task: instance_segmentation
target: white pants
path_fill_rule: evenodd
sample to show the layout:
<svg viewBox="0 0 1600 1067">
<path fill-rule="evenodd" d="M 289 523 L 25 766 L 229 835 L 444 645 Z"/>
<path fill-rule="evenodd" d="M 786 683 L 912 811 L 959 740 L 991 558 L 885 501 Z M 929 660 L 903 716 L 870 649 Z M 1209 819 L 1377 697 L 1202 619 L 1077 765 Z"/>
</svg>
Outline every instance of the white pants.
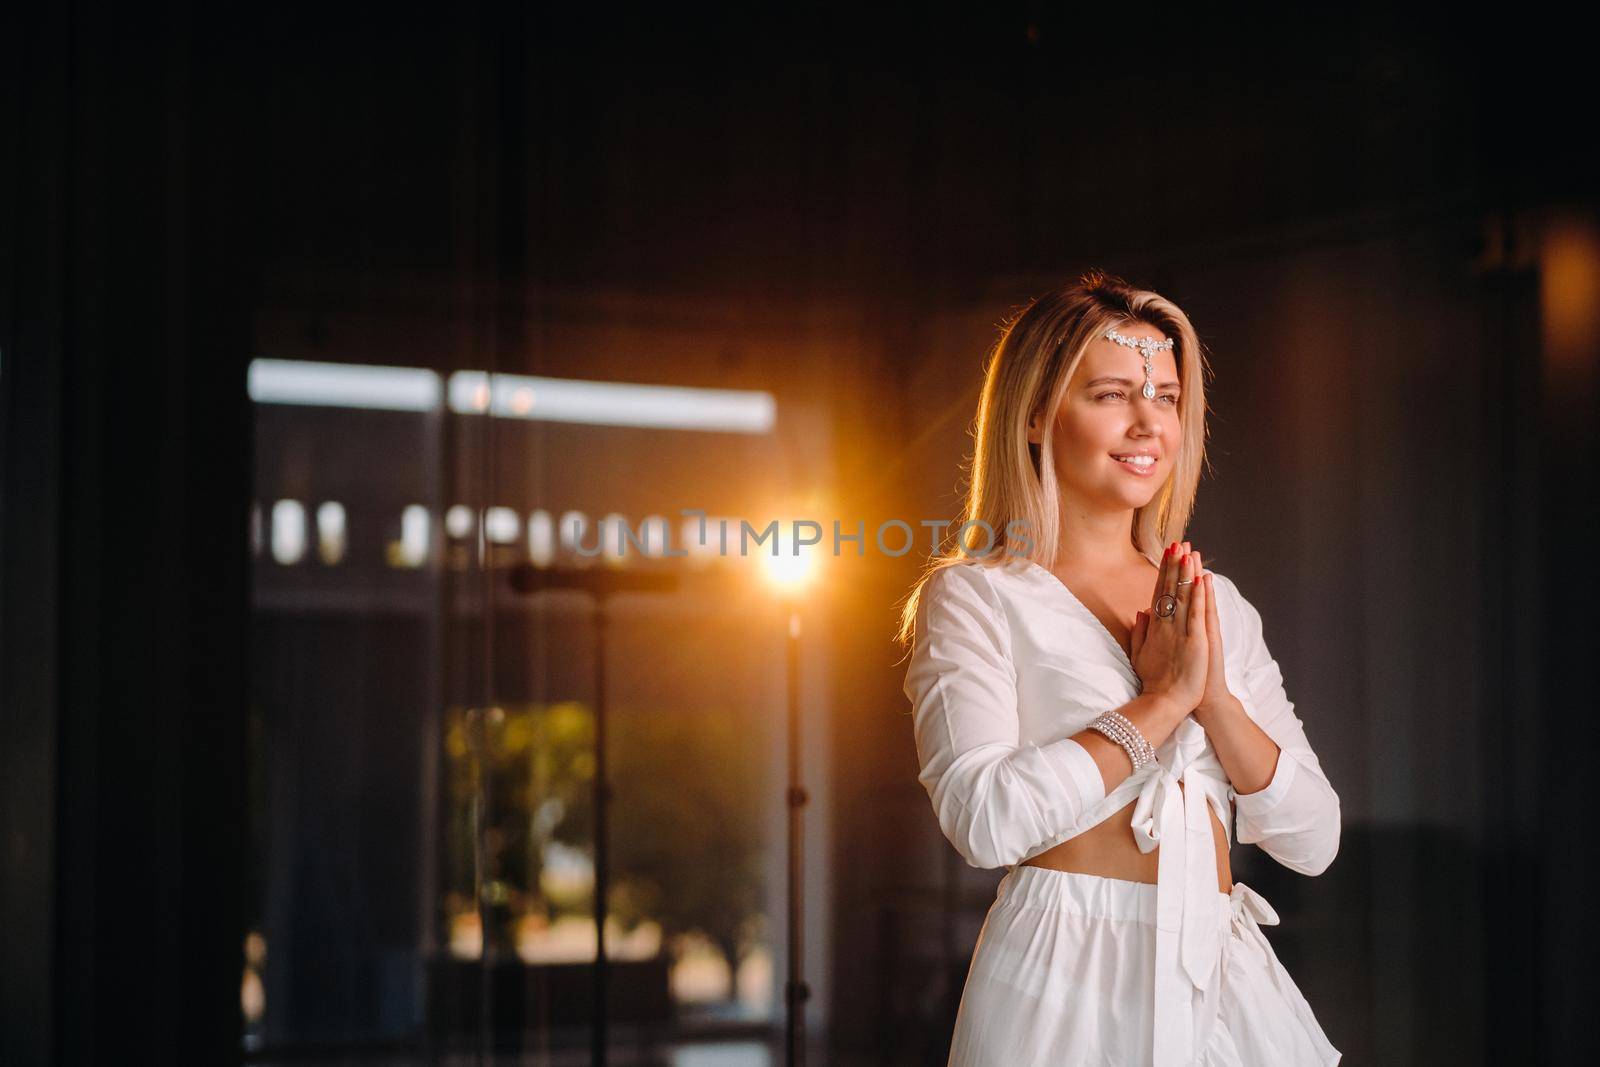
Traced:
<svg viewBox="0 0 1600 1067">
<path fill-rule="evenodd" d="M 1122 1067 L 1150 1064 L 1153 1052 L 1156 885 L 1018 864 L 1008 872 L 985 919 L 968 972 L 952 1040 L 950 1067 L 1026 1067 L 1030 1065 L 1114 1065 Z M 1338 1064 L 1342 1054 L 1329 1043 L 1301 993 L 1268 944 L 1257 920 L 1273 923 L 1277 917 L 1255 892 L 1236 882 L 1233 894 L 1217 893 L 1218 922 L 1225 925 L 1221 965 L 1204 991 L 1193 990 L 1194 1063 L 1203 1067 L 1289 1067 Z"/>
</svg>

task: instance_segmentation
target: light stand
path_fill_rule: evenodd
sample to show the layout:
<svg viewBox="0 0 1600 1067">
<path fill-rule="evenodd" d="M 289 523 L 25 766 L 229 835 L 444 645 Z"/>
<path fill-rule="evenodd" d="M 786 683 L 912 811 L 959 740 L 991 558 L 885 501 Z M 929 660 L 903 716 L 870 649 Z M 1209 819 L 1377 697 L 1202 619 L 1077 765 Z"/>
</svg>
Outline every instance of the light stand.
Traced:
<svg viewBox="0 0 1600 1067">
<path fill-rule="evenodd" d="M 800 697 L 800 654 L 801 620 L 798 598 L 789 596 L 784 602 L 788 615 L 787 644 L 788 846 L 788 980 L 786 986 L 786 1021 L 785 1062 L 788 1067 L 803 1067 L 806 1061 L 805 1024 L 805 1004 L 811 993 L 804 979 L 804 850 L 804 811 L 809 798 L 803 784 Z"/>
<path fill-rule="evenodd" d="M 609 995 L 609 966 L 605 943 L 605 923 L 608 896 L 610 859 L 608 814 L 613 793 L 607 775 L 607 707 L 605 681 L 605 640 L 609 599 L 619 594 L 635 592 L 663 593 L 673 591 L 681 584 L 678 575 L 667 572 L 642 572 L 615 570 L 607 567 L 540 569 L 524 562 L 512 570 L 510 580 L 515 591 L 529 595 L 552 588 L 585 592 L 592 600 L 595 637 L 594 681 L 596 728 L 596 767 L 593 788 L 595 819 L 595 883 L 593 908 L 597 939 L 597 952 L 593 988 L 594 1006 L 591 1029 L 591 1063 L 596 1067 L 605 1067 L 608 1061 L 607 1031 Z"/>
</svg>

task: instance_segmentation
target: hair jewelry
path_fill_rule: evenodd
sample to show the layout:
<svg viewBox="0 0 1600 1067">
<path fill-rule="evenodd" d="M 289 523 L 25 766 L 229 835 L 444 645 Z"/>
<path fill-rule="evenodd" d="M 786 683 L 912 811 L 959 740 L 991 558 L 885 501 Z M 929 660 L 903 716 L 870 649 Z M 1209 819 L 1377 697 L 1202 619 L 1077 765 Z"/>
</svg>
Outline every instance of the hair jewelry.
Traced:
<svg viewBox="0 0 1600 1067">
<path fill-rule="evenodd" d="M 1165 338 L 1159 342 L 1146 338 L 1130 338 L 1119 333 L 1113 328 L 1106 331 L 1105 338 L 1126 347 L 1139 348 L 1142 357 L 1145 379 L 1141 392 L 1146 399 L 1152 399 L 1155 395 L 1155 388 L 1151 379 L 1153 354 L 1157 351 L 1173 349 L 1174 345 L 1173 339 Z"/>
</svg>

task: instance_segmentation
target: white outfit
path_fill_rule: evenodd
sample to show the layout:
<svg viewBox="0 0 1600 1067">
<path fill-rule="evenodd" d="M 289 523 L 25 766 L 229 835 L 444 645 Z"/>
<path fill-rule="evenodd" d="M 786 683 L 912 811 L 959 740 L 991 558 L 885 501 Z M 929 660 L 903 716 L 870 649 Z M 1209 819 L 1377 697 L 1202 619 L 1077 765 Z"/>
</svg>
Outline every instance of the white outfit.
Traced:
<svg viewBox="0 0 1600 1067">
<path fill-rule="evenodd" d="M 1073 736 L 1104 710 L 1120 707 L 1141 692 L 1141 683 L 1121 645 L 1057 577 L 1032 561 L 1014 559 L 998 566 L 964 562 L 935 572 L 923 589 L 904 690 L 912 704 L 920 773 L 944 834 L 974 868 L 1008 867 L 975 949 L 952 1041 L 952 1067 L 1059 1063 L 1256 1065 L 1335 1064 L 1340 1059 L 1258 927 L 1278 918 L 1258 893 L 1236 882 L 1232 895 L 1219 893 L 1209 804 L 1233 841 L 1232 801 L 1237 803 L 1238 841 L 1257 844 L 1282 865 L 1309 876 L 1323 872 L 1339 850 L 1340 804 L 1284 692 L 1280 671 L 1263 641 L 1261 616 L 1225 575 L 1214 574 L 1229 689 L 1281 750 L 1271 782 L 1257 793 L 1236 794 L 1203 729 L 1190 715 L 1157 749 L 1158 761 L 1129 776 L 1107 795 L 1098 765 Z M 1096 825 L 1136 800 L 1131 829 L 1142 852 L 1158 849 L 1158 883 L 1148 884 L 1018 864 Z"/>
</svg>

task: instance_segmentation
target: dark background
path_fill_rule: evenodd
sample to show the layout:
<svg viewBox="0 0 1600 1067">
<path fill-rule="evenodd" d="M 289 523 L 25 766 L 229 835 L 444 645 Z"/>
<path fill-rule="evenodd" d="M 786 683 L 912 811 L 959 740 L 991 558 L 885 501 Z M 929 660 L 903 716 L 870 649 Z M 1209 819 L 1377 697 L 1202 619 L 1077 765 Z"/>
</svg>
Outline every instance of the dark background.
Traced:
<svg viewBox="0 0 1600 1067">
<path fill-rule="evenodd" d="M 225 1063 L 239 1058 L 238 982 L 250 855 L 245 834 L 251 571 L 243 529 L 256 469 L 245 366 L 260 355 L 770 390 L 801 418 L 788 441 L 798 482 L 827 489 L 842 518 L 951 515 L 983 358 L 1008 310 L 1095 264 L 1178 301 L 1211 349 L 1211 460 L 1191 538 L 1262 610 L 1288 689 L 1344 805 L 1344 848 L 1328 873 L 1308 881 L 1243 848 L 1234 865 L 1285 917 L 1272 940 L 1348 1062 L 1569 1062 L 1589 1043 L 1584 987 L 1594 924 L 1586 858 L 1593 638 L 1583 537 L 1593 529 L 1598 224 L 1588 44 L 1527 5 L 1481 23 L 1443 12 L 1326 8 L 1266 15 L 1022 4 L 789 11 L 506 7 L 225 10 L 67 2 L 7 14 L 0 127 L 0 414 L 4 429 L 0 657 L 0 1062 Z M 890 628 L 916 559 L 868 559 L 826 629 L 832 706 L 825 875 L 831 920 L 808 930 L 832 962 L 824 1005 L 829 1062 L 941 1063 L 966 960 L 998 873 L 967 870 L 940 837 L 919 786 Z M 625 479 L 629 460 L 585 451 L 582 457 Z"/>
</svg>

